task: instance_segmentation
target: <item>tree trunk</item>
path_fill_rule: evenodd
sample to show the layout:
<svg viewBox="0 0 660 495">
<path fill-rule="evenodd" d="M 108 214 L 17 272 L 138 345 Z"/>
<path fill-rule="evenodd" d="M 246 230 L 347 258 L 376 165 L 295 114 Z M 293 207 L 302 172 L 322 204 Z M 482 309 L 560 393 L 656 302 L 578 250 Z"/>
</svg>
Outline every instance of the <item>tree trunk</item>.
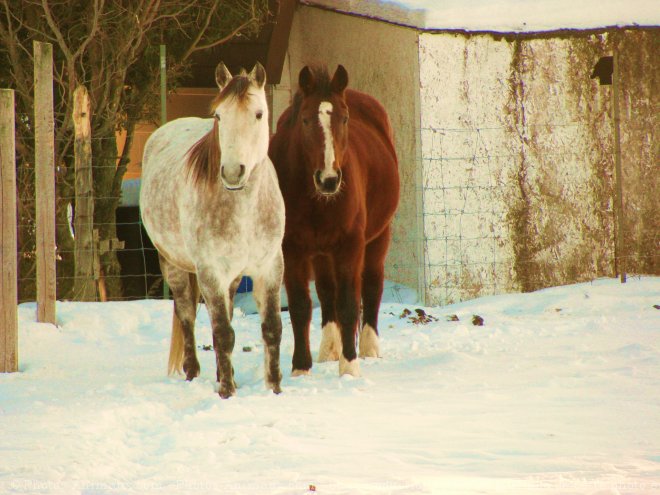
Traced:
<svg viewBox="0 0 660 495">
<path fill-rule="evenodd" d="M 102 282 L 105 287 L 108 300 L 117 299 L 122 297 L 120 274 L 121 270 L 116 253 L 116 210 L 118 206 L 120 197 L 120 191 L 112 190 L 117 169 L 117 151 L 116 136 L 112 133 L 103 135 L 97 134 L 98 139 L 93 140 L 94 174 L 94 188 L 95 200 L 94 219 L 95 227 L 99 233 L 99 242 L 107 248 L 99 250 Z"/>
<path fill-rule="evenodd" d="M 93 218 L 94 206 L 92 164 L 91 135 L 90 123 L 91 121 L 89 95 L 85 86 L 79 86 L 74 93 L 74 102 L 73 117 L 75 132 L 75 256 L 74 299 L 84 301 L 96 301 L 96 286 L 94 274 L 95 247 L 93 232 Z"/>
</svg>

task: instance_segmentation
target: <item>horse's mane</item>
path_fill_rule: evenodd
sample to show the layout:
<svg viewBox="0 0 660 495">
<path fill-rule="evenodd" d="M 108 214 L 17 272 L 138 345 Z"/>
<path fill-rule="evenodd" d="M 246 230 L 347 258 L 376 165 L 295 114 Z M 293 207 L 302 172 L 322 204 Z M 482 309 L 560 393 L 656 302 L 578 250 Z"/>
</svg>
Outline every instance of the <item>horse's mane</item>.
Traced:
<svg viewBox="0 0 660 495">
<path fill-rule="evenodd" d="M 218 120 L 214 118 L 212 129 L 195 143 L 187 152 L 187 166 L 189 175 L 192 179 L 193 184 L 197 185 L 201 183 L 206 185 L 213 184 L 218 176 L 221 153 L 218 138 Z M 222 102 L 230 97 L 234 97 L 241 101 L 245 100 L 252 80 L 246 75 L 240 75 L 232 78 L 228 84 L 221 90 L 211 103 L 211 113 Z"/>
<path fill-rule="evenodd" d="M 211 112 L 223 101 L 232 96 L 238 98 L 240 102 L 245 99 L 252 81 L 249 76 L 241 74 L 233 77 L 229 82 L 218 94 L 211 103 Z"/>
<path fill-rule="evenodd" d="M 329 97 L 331 93 L 331 78 L 328 72 L 327 66 L 319 64 L 308 65 L 315 84 L 314 93 L 322 97 Z M 294 125 L 298 117 L 304 96 L 300 87 L 298 89 L 293 98 L 290 115 L 287 123 L 290 127 Z"/>
<path fill-rule="evenodd" d="M 188 159 L 186 165 L 193 184 L 197 185 L 201 183 L 206 184 L 212 184 L 218 176 L 218 172 L 221 153 L 218 140 L 218 121 L 214 118 L 212 129 L 196 142 L 189 150 L 187 154 Z"/>
</svg>

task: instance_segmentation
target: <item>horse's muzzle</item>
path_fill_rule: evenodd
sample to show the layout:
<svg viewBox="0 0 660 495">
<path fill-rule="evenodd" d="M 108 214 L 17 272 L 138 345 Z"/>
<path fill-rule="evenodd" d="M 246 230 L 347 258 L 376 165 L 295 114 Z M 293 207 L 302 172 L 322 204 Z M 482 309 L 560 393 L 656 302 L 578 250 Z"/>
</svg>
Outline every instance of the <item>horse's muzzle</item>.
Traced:
<svg viewBox="0 0 660 495">
<path fill-rule="evenodd" d="M 342 174 L 341 170 L 337 170 L 337 176 L 326 177 L 325 179 L 320 178 L 322 174 L 320 170 L 317 170 L 314 174 L 314 183 L 316 188 L 319 193 L 326 196 L 330 196 L 335 194 L 339 191 L 341 184 L 342 178 Z"/>
<path fill-rule="evenodd" d="M 240 190 L 244 188 L 245 184 L 245 175 L 246 167 L 242 163 L 239 167 L 235 167 L 229 168 L 230 167 L 221 166 L 221 177 L 224 187 L 228 190 Z"/>
</svg>

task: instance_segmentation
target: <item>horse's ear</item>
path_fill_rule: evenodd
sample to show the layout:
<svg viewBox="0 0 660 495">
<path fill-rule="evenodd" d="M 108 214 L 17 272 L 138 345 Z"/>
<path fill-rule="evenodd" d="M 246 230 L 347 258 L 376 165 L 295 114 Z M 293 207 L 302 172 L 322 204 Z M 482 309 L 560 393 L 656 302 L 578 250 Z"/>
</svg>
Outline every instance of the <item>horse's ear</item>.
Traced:
<svg viewBox="0 0 660 495">
<path fill-rule="evenodd" d="M 331 81 L 331 91 L 338 94 L 342 94 L 348 85 L 348 74 L 346 70 L 342 65 L 338 65 L 336 70 Z"/>
<path fill-rule="evenodd" d="M 316 84 L 314 77 L 311 71 L 308 66 L 304 66 L 301 70 L 299 74 L 299 86 L 305 95 L 309 95 L 314 91 Z"/>
<path fill-rule="evenodd" d="M 264 86 L 266 79 L 266 72 L 263 66 L 257 61 L 250 74 L 250 78 L 255 81 L 260 88 Z"/>
<path fill-rule="evenodd" d="M 221 91 L 229 82 L 232 78 L 231 74 L 223 62 L 220 62 L 216 68 L 215 74 L 216 82 Z"/>
</svg>

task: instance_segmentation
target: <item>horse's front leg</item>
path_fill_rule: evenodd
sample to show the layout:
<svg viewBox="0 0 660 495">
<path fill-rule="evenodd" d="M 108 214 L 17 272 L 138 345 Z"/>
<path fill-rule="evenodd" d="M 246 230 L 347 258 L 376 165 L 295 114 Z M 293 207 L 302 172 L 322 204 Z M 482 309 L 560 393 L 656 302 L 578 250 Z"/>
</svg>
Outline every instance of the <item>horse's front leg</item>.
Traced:
<svg viewBox="0 0 660 495">
<path fill-rule="evenodd" d="M 288 305 L 294 337 L 294 350 L 292 362 L 292 376 L 297 376 L 309 374 L 312 366 L 312 360 L 309 339 L 309 335 L 312 307 L 309 291 L 310 267 L 310 262 L 308 257 L 294 249 L 288 249 L 285 245 L 284 254 L 285 264 L 284 279 L 287 295 Z"/>
<path fill-rule="evenodd" d="M 356 351 L 356 339 L 359 314 L 362 270 L 365 246 L 363 238 L 357 236 L 352 239 L 346 239 L 334 255 L 334 262 L 337 285 L 337 314 L 339 322 L 342 341 L 342 353 L 339 359 L 339 375 L 347 374 L 355 376 L 360 376 L 359 364 Z"/>
<path fill-rule="evenodd" d="M 230 304 L 229 284 L 221 284 L 212 276 L 205 271 L 198 271 L 199 286 L 206 303 L 211 321 L 214 351 L 216 355 L 217 375 L 219 386 L 219 394 L 222 399 L 235 395 L 236 387 L 231 359 L 235 341 L 235 334 L 230 321 Z"/>
<path fill-rule="evenodd" d="M 282 281 L 284 264 L 282 255 L 280 250 L 270 267 L 264 271 L 262 275 L 254 276 L 254 295 L 261 317 L 262 335 L 265 346 L 264 359 L 265 386 L 278 395 L 281 391 L 281 384 L 282 374 L 280 368 L 280 347 L 282 332 L 280 293 L 280 289 Z"/>
<path fill-rule="evenodd" d="M 316 290 L 321 305 L 322 321 L 322 337 L 318 355 L 318 362 L 334 361 L 338 361 L 341 353 L 341 337 L 338 323 L 336 307 L 336 294 L 335 271 L 332 260 L 329 256 L 318 255 L 313 260 L 313 265 Z"/>
</svg>

